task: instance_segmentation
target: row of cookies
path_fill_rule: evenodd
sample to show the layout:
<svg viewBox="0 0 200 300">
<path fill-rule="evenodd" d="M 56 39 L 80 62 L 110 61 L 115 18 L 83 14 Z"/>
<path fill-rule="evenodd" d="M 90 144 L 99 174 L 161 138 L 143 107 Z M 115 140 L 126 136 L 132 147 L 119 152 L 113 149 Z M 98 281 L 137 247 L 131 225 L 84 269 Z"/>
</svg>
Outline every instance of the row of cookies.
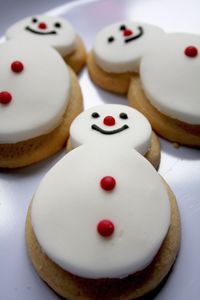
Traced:
<svg viewBox="0 0 200 300">
<path fill-rule="evenodd" d="M 200 88 L 198 80 L 200 73 L 200 63 L 199 50 L 200 48 L 199 35 L 184 33 L 165 33 L 161 28 L 152 25 L 133 22 L 120 22 L 109 26 L 101 30 L 97 35 L 95 39 L 93 49 L 89 55 L 88 64 L 89 73 L 93 81 L 104 89 L 116 93 L 123 94 L 127 94 L 129 105 L 141 111 L 149 120 L 154 130 L 160 135 L 168 140 L 189 146 L 200 147 L 200 104 L 199 100 Z"/>
<path fill-rule="evenodd" d="M 56 59 L 62 61 L 58 57 L 54 59 L 56 64 L 55 71 L 50 73 L 50 69 L 46 69 L 47 74 L 42 74 L 41 69 L 45 72 L 43 65 L 47 64 L 54 69 L 53 60 L 49 57 L 48 63 L 46 54 L 39 58 L 41 45 L 30 45 L 34 43 L 47 44 L 56 49 L 75 72 L 79 72 L 86 61 L 86 52 L 82 41 L 73 28 L 66 20 L 47 16 L 39 16 L 37 17 L 27 18 L 10 27 L 6 33 L 7 40 L 12 40 L 2 45 L 2 64 L 1 69 L 7 71 L 7 78 L 2 78 L 0 98 L 1 106 L 5 107 L 0 111 L 2 123 L 0 135 L 0 162 L 1 167 L 16 167 L 34 163 L 58 151 L 63 145 L 66 140 L 69 125 L 75 115 L 82 111 L 82 102 L 80 90 L 75 79 L 74 75 L 60 75 L 61 70 L 57 70 L 59 63 L 56 63 Z M 198 82 L 198 36 L 190 34 L 166 34 L 162 29 L 155 26 L 141 23 L 124 22 L 108 26 L 98 33 L 92 50 L 88 57 L 88 69 L 93 81 L 105 89 L 117 93 L 124 93 L 128 95 L 129 104 L 143 113 L 149 120 L 154 130 L 162 136 L 172 141 L 191 146 L 198 147 L 200 142 L 200 129 L 198 91 L 199 87 Z M 20 85 L 26 86 L 29 76 L 33 76 L 31 88 L 38 93 L 32 93 L 31 89 L 25 89 L 33 96 L 31 101 L 44 102 L 45 96 L 51 104 L 48 108 L 48 113 L 45 120 L 39 105 L 34 108 L 40 110 L 40 114 L 35 111 L 38 119 L 33 121 L 33 113 L 32 108 L 35 103 L 30 101 L 30 110 L 26 113 L 27 103 L 26 99 L 31 95 L 26 95 Z M 32 65 L 27 69 L 24 56 L 20 51 L 30 54 L 26 59 L 30 61 Z M 45 139 L 50 138 L 52 145 L 48 144 L 48 151 L 45 145 L 44 138 L 39 138 L 45 134 Z M 61 100 L 57 99 L 65 86 L 66 90 Z M 11 84 L 15 86 L 16 92 L 21 91 L 24 97 L 12 90 Z M 35 158 L 32 154 L 33 147 L 38 153 Z M 78 97 L 72 105 L 70 98 Z M 65 131 L 63 127 L 63 118 L 70 121 L 65 122 Z M 24 122 L 21 117 L 21 113 L 27 116 Z M 18 96 L 21 100 L 12 101 Z M 70 113 L 66 116 L 66 112 L 69 108 Z M 49 91 L 43 88 L 49 86 Z M 51 92 L 50 85 L 55 93 Z M 54 101 L 55 107 L 51 106 Z M 32 118 L 28 117 L 31 112 Z M 38 120 L 40 115 L 42 120 Z"/>
<path fill-rule="evenodd" d="M 156 167 L 159 163 L 160 151 L 158 141 L 147 119 L 139 112 L 126 106 L 107 105 L 93 108 L 79 115 L 71 125 L 68 149 L 75 149 L 65 156 L 46 174 L 34 196 L 27 216 L 26 235 L 29 254 L 38 273 L 55 291 L 64 297 L 71 300 L 80 299 L 135 299 L 147 293 L 159 285 L 174 263 L 179 248 L 180 238 L 180 220 L 175 198 L 170 189 L 143 155 Z M 65 143 L 69 135 L 69 128 L 72 121 L 82 110 L 82 98 L 80 88 L 76 77 L 72 70 L 66 67 L 58 53 L 51 48 L 35 41 L 29 35 L 52 38 L 65 26 L 63 21 L 55 20 L 53 29 L 49 24 L 49 19 L 42 19 L 34 17 L 21 22 L 8 30 L 7 35 L 11 40 L 1 46 L 3 58 L 2 69 L 4 73 L 2 80 L 3 91 L 0 96 L 2 119 L 5 123 L 1 133 L 2 141 L 0 147 L 2 167 L 18 167 L 38 161 L 58 151 Z M 103 88 L 116 92 L 113 88 L 121 88 L 125 82 L 129 94 L 140 101 L 137 88 L 141 89 L 137 72 L 143 53 L 123 65 L 117 55 L 128 60 L 133 53 L 132 45 L 139 41 L 139 52 L 142 43 L 142 49 L 148 50 L 145 58 L 155 51 L 154 47 L 146 47 L 152 44 L 154 33 L 156 37 L 165 35 L 162 30 L 145 24 L 127 23 L 112 25 L 108 35 L 107 27 L 101 34 L 100 41 L 95 42 L 93 52 L 89 55 L 88 66 L 92 79 Z M 60 45 L 55 47 L 77 73 L 81 68 L 84 60 L 74 65 L 69 58 L 74 56 L 74 45 L 68 52 Z M 74 35 L 75 45 L 84 53 L 83 43 Z M 107 60 L 112 59 L 103 67 L 104 53 Z M 118 43 L 115 47 L 115 41 L 122 42 L 122 52 Z M 117 62 L 112 71 L 112 64 L 117 56 Z M 125 68 L 134 64 L 134 70 Z M 114 52 L 110 47 L 114 44 Z M 153 68 L 158 65 L 156 61 Z"/>
</svg>

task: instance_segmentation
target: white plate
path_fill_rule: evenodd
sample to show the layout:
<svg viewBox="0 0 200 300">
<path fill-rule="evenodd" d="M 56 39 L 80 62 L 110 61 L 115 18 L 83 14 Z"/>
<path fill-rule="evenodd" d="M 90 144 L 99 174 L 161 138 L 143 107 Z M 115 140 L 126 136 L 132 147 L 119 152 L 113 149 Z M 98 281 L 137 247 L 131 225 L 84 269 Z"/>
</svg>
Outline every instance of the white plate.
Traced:
<svg viewBox="0 0 200 300">
<path fill-rule="evenodd" d="M 24 232 L 26 213 L 29 203 L 42 177 L 64 153 L 63 152 L 37 165 L 20 170 L 0 171 L 0 300 L 41 300 L 55 300 L 60 298 L 42 282 L 34 270 L 26 254 Z M 168 142 L 161 140 L 162 154 L 160 172 L 171 186 L 176 195 L 181 214 L 182 226 L 182 239 L 180 252 L 176 263 L 167 281 L 155 299 L 160 300 L 200 300 L 200 286 L 199 281 L 200 271 L 200 197 L 200 151 L 183 147 L 176 149 Z M 144 21 L 162 26 L 167 31 L 177 31 L 200 32 L 200 20 L 199 16 L 200 6 L 199 0 L 184 1 L 180 0 L 162 0 L 136 1 L 106 0 L 102 1 L 77 1 L 57 8 L 49 13 L 53 15 L 62 15 L 70 20 L 82 37 L 90 50 L 94 37 L 97 31 L 107 24 L 120 20 L 129 19 Z M 80 81 L 84 95 L 86 108 L 103 102 L 110 103 L 127 103 L 126 99 L 111 95 L 95 87 L 88 78 L 87 72 L 85 69 L 80 76 Z"/>
</svg>

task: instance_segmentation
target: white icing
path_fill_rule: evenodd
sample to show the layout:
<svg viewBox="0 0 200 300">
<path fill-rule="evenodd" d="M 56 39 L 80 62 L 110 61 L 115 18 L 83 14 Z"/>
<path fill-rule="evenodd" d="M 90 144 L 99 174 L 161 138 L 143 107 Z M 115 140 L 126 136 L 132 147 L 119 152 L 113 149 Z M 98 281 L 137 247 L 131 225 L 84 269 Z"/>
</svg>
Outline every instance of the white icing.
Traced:
<svg viewBox="0 0 200 300">
<path fill-rule="evenodd" d="M 140 113 L 136 110 L 125 105 L 107 104 L 93 107 L 81 113 L 72 123 L 70 129 L 70 139 L 72 147 L 74 148 L 89 142 L 94 144 L 101 143 L 110 143 L 108 142 L 116 143 L 117 148 L 119 144 L 123 144 L 125 148 L 126 147 L 130 147 L 134 148 L 142 154 L 144 154 L 149 151 L 152 130 L 149 121 Z M 100 128 L 104 130 L 109 132 L 123 127 L 124 125 L 128 125 L 129 128 L 117 133 L 113 134 L 103 134 L 91 128 L 94 123 Z M 115 121 L 115 125 L 111 126 L 105 125 L 103 121 L 106 116 L 110 116 L 114 117 Z M 127 119 L 120 119 L 120 113 L 126 113 L 128 117 Z M 93 112 L 97 112 L 100 116 L 97 118 L 93 118 L 92 115 Z"/>
<path fill-rule="evenodd" d="M 172 34 L 168 34 L 164 42 L 160 45 L 156 51 L 155 50 L 142 58 L 140 71 L 141 79 L 144 90 L 152 105 L 164 114 L 168 116 L 193 125 L 200 125 L 200 86 L 199 82 L 200 74 L 200 36 L 198 35 L 182 33 L 174 33 Z M 195 46 L 198 50 L 198 55 L 192 58 L 185 55 L 184 51 L 189 46 Z"/>
<path fill-rule="evenodd" d="M 66 20 L 60 17 L 56 17 L 44 15 L 39 16 L 29 17 L 16 23 L 9 28 L 6 33 L 6 38 L 11 39 L 20 37 L 21 38 L 30 38 L 42 42 L 46 43 L 50 46 L 54 47 L 62 56 L 64 56 L 70 53 L 75 49 L 76 45 L 76 34 L 74 29 L 70 23 Z M 31 32 L 24 28 L 28 27 L 33 30 L 40 33 L 48 33 L 53 31 L 57 32 L 54 34 L 39 34 Z M 45 23 L 47 27 L 44 30 L 38 27 L 40 23 Z M 55 24 L 60 23 L 62 27 L 56 27 Z M 37 22 L 33 22 L 32 19 L 37 19 Z"/>
<path fill-rule="evenodd" d="M 6 105 L 0 104 L 0 143 L 14 143 L 36 137 L 50 132 L 60 123 L 67 106 L 71 83 L 68 69 L 62 58 L 53 48 L 37 42 L 29 41 L 29 44 L 24 40 L 20 40 L 20 44 L 17 40 L 13 40 L 0 45 L 0 91 L 8 91 L 12 96 L 12 101 Z M 14 73 L 11 69 L 11 63 L 17 60 L 21 61 L 24 66 L 24 70 L 20 73 Z"/>
<path fill-rule="evenodd" d="M 151 49 L 158 46 L 156 45 L 162 42 L 162 40 L 165 35 L 163 30 L 159 27 L 148 24 L 137 22 L 123 21 L 110 25 L 102 30 L 98 33 L 94 42 L 93 50 L 96 62 L 101 68 L 107 72 L 120 73 L 130 71 L 138 72 L 139 68 L 140 61 L 143 55 Z M 120 25 L 125 25 L 127 29 L 131 30 L 132 34 L 129 36 L 124 36 L 124 31 L 120 30 Z M 142 27 L 143 33 L 140 37 L 128 43 L 125 43 L 125 40 L 136 36 L 140 33 L 140 28 L 138 27 Z M 114 41 L 110 43 L 108 41 L 108 37 L 113 37 Z"/>
<path fill-rule="evenodd" d="M 33 199 L 31 213 L 32 225 L 38 241 L 44 251 L 53 261 L 64 269 L 79 276 L 89 278 L 122 278 L 143 269 L 152 262 L 164 239 L 170 223 L 170 206 L 167 192 L 159 175 L 146 159 L 133 149 L 123 147 L 112 143 L 94 145 L 90 143 L 79 147 L 69 153 L 48 172 L 42 181 Z M 103 219 L 109 219 L 115 224 L 114 234 L 109 238 L 103 238 L 96 232 L 97 223 Z M 108 175 L 113 176 L 116 180 L 116 188 L 110 192 L 103 191 L 99 185 L 100 179 Z"/>
</svg>

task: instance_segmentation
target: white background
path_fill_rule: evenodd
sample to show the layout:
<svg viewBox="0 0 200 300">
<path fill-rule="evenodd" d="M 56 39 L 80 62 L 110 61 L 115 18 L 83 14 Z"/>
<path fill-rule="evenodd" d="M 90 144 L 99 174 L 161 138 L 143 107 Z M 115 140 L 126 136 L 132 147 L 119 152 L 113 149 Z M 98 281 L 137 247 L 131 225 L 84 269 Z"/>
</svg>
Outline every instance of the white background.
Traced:
<svg viewBox="0 0 200 300">
<path fill-rule="evenodd" d="M 24 235 L 24 226 L 28 205 L 42 177 L 57 160 L 64 155 L 64 150 L 53 157 L 32 167 L 28 167 L 20 170 L 0 171 L 0 300 L 55 300 L 60 298 L 42 282 L 34 270 L 27 256 Z M 180 210 L 182 225 L 182 238 L 180 252 L 176 263 L 167 281 L 160 291 L 153 299 L 162 300 L 200 300 L 200 286 L 199 282 L 200 274 L 200 158 L 200 151 L 181 147 L 177 149 L 168 142 L 161 139 L 162 154 L 159 172 L 168 182 L 175 193 Z M 83 1 L 72 1 L 68 4 L 50 12 L 51 14 L 62 15 L 70 20 L 85 42 L 88 50 L 92 47 L 92 42 L 97 31 L 107 24 L 124 19 L 144 21 L 161 26 L 167 31 L 183 31 L 200 33 L 200 4 L 199 0 L 137 0 L 133 1 L 113 0 L 102 0 L 87 4 Z M 3 35 L 5 28 L 23 16 L 42 13 L 56 5 L 62 4 L 67 1 L 50 0 L 40 1 L 7 0 L 1 3 L 0 14 L 0 31 Z M 109 94 L 97 88 L 90 82 L 85 69 L 80 76 L 80 82 L 84 96 L 86 108 L 101 103 L 120 103 L 127 104 L 127 99 Z"/>
</svg>

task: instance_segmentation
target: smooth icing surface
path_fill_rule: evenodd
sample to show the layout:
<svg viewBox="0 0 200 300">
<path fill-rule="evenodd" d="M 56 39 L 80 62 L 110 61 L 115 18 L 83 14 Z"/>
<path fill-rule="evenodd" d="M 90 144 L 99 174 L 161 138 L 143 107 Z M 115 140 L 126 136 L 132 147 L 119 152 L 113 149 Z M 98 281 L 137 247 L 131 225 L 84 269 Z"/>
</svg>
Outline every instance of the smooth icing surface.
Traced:
<svg viewBox="0 0 200 300">
<path fill-rule="evenodd" d="M 166 190 L 160 177 L 148 161 L 135 150 L 111 143 L 94 145 L 90 143 L 79 147 L 68 154 L 55 165 L 44 177 L 33 199 L 31 213 L 32 225 L 38 241 L 44 251 L 53 261 L 64 269 L 79 276 L 89 278 L 122 278 L 143 269 L 150 264 L 160 247 L 168 230 L 170 222 L 170 205 Z M 100 185 L 101 179 L 108 175 L 113 177 L 117 183 L 112 191 L 105 191 Z M 114 225 L 107 233 L 107 237 L 103 235 L 107 226 L 103 220 L 108 220 L 107 224 Z"/>
<path fill-rule="evenodd" d="M 139 64 L 142 57 L 146 52 L 153 48 L 157 47 L 157 44 L 160 43 L 165 35 L 163 30 L 159 27 L 148 24 L 136 22 L 122 21 L 117 23 L 107 26 L 98 33 L 94 42 L 93 49 L 94 54 L 96 63 L 104 70 L 107 72 L 120 73 L 130 71 L 138 72 L 139 68 Z"/>
<path fill-rule="evenodd" d="M 140 76 L 145 93 L 149 99 L 153 106 L 155 106 L 159 111 L 168 116 L 190 124 L 196 125 L 200 125 L 200 86 L 199 82 L 200 74 L 200 36 L 198 35 L 182 33 L 174 33 L 172 34 L 168 34 L 164 43 L 157 48 L 157 50 L 152 52 L 148 55 L 144 56 L 141 62 Z M 188 47 L 193 47 L 188 50 Z"/>
<path fill-rule="evenodd" d="M 14 143 L 36 137 L 48 133 L 60 124 L 63 115 L 67 106 L 71 83 L 68 69 L 62 58 L 53 48 L 37 42 L 20 40 L 20 44 L 17 40 L 13 40 L 0 45 L 0 95 L 4 92 L 11 95 L 12 99 L 8 104 L 4 104 L 0 103 L 0 144 L 5 143 Z M 19 60 L 23 65 L 23 69 L 19 72 L 13 71 L 12 63 Z"/>
<path fill-rule="evenodd" d="M 152 130 L 149 122 L 141 113 L 134 109 L 124 105 L 111 104 L 102 105 L 93 107 L 81 113 L 72 123 L 70 129 L 70 139 L 72 147 L 75 148 L 81 145 L 89 142 L 93 144 L 101 143 L 106 145 L 108 142 L 116 143 L 116 147 L 122 143 L 125 147 L 131 147 L 135 149 L 142 154 L 144 154 L 149 151 Z M 105 121 L 107 117 L 110 117 L 110 121 L 112 125 L 105 125 L 106 121 Z M 113 119 L 115 123 L 113 125 L 112 121 Z M 97 115 L 92 115 L 97 112 Z M 102 128 L 102 132 L 100 131 Z"/>
<path fill-rule="evenodd" d="M 11 39 L 19 37 L 26 38 L 26 39 L 30 37 L 32 39 L 37 40 L 40 42 L 44 42 L 50 46 L 54 47 L 62 56 L 72 53 L 76 46 L 76 34 L 74 29 L 70 23 L 66 20 L 62 18 L 44 15 L 40 16 L 34 16 L 26 18 L 16 23 L 9 28 L 6 33 L 6 38 Z"/>
</svg>

